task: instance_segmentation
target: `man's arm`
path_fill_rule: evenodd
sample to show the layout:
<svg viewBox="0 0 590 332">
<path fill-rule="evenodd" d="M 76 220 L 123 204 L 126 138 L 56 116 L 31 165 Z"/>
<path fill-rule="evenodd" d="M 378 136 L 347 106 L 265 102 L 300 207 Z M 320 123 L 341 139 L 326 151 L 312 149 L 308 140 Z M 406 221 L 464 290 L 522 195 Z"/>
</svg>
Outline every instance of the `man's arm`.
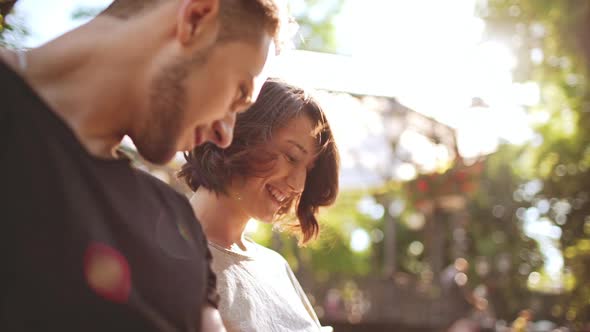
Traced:
<svg viewBox="0 0 590 332">
<path fill-rule="evenodd" d="M 206 247 L 206 258 L 208 267 L 207 284 L 207 297 L 202 314 L 202 331 L 226 332 L 220 313 L 217 309 L 219 301 L 219 296 L 216 287 L 216 278 L 215 273 L 211 270 L 212 255 L 207 245 Z"/>
<path fill-rule="evenodd" d="M 207 285 L 206 293 L 207 291 L 206 305 L 210 306 L 216 309 L 218 308 L 219 300 L 219 295 L 217 291 L 217 280 L 216 276 L 211 267 L 213 258 L 205 239 L 206 259 L 207 267 L 208 271 L 207 276 Z"/>
<path fill-rule="evenodd" d="M 218 310 L 219 300 L 219 295 L 217 291 L 217 279 L 215 274 L 212 269 L 212 263 L 213 257 L 209 248 L 205 237 L 203 235 L 204 247 L 206 251 L 205 256 L 207 265 L 206 296 L 205 303 L 203 304 L 202 319 L 202 331 L 222 332 L 226 332 L 221 316 Z"/>
</svg>

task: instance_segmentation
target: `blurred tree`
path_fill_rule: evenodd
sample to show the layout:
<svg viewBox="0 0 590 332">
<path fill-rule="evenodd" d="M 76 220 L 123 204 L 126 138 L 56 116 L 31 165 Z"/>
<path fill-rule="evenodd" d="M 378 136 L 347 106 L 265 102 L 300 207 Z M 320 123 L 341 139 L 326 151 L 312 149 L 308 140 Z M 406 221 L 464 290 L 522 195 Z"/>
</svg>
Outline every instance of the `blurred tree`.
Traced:
<svg viewBox="0 0 590 332">
<path fill-rule="evenodd" d="M 94 17 L 98 15 L 104 8 L 102 7 L 92 7 L 80 6 L 75 9 L 71 15 L 72 19 L 78 20 L 79 19 L 89 19 Z"/>
<path fill-rule="evenodd" d="M 4 17 L 10 12 L 17 1 L 18 0 L 1 0 L 0 3 L 0 15 L 2 15 Z"/>
<path fill-rule="evenodd" d="M 525 234 L 521 215 L 517 212 L 521 205 L 513 199 L 513 193 L 526 182 L 526 178 L 514 171 L 511 165 L 522 153 L 522 148 L 503 144 L 495 153 L 470 166 L 461 166 L 461 161 L 451 169 L 442 174 L 421 175 L 415 180 L 408 183 L 404 194 L 410 207 L 401 217 L 402 223 L 411 227 L 416 211 L 426 214 L 432 210 L 420 237 L 411 239 L 407 250 L 401 251 L 405 256 L 399 257 L 401 271 L 423 274 L 428 271 L 441 280 L 441 288 L 450 287 L 447 274 L 456 269 L 458 260 L 464 259 L 468 266 L 465 279 L 451 277 L 450 283 L 460 286 L 467 285 L 467 289 L 478 290 L 466 295 L 476 310 L 491 312 L 498 319 L 511 320 L 522 308 L 531 306 L 535 295 L 527 288 L 527 281 L 530 273 L 543 267 L 544 260 L 537 242 Z M 436 246 L 441 252 L 443 266 L 448 266 L 442 271 L 437 271 L 431 259 L 413 254 L 411 246 L 414 241 L 432 241 L 433 236 L 442 232 L 443 236 L 438 238 L 441 242 Z M 414 270 L 409 262 L 418 258 L 422 272 Z M 433 234 L 428 234 L 428 224 L 439 224 Z M 407 245 L 407 239 L 398 239 L 399 243 Z M 432 199 L 438 195 L 438 202 L 427 202 Z"/>
<path fill-rule="evenodd" d="M 298 36 L 295 41 L 297 49 L 333 53 L 337 53 L 337 46 L 335 38 L 335 30 L 334 19 L 339 13 L 345 0 L 310 0 L 306 1 L 294 1 L 290 2 L 291 12 L 299 25 L 299 29 Z"/>
<path fill-rule="evenodd" d="M 530 109 L 531 118 L 536 121 L 536 126 L 539 136 L 518 159 L 525 162 L 513 165 L 522 173 L 542 180 L 542 191 L 522 202 L 523 207 L 536 209 L 541 217 L 552 221 L 562 229 L 560 240 L 565 262 L 564 281 L 571 273 L 573 285 L 562 298 L 563 302 L 552 309 L 553 316 L 572 322 L 575 330 L 580 330 L 585 322 L 590 321 L 590 201 L 590 177 L 588 171 L 590 167 L 590 75 L 590 2 L 586 0 L 553 1 L 549 0 L 490 0 L 482 3 L 478 11 L 488 24 L 490 36 L 499 36 L 507 40 L 517 54 L 518 64 L 514 74 L 516 81 L 535 81 L 540 87 L 540 102 Z"/>
<path fill-rule="evenodd" d="M 480 179 L 479 188 L 473 198 L 469 201 L 467 209 L 469 216 L 468 225 L 464 225 L 465 235 L 463 236 L 461 220 L 450 235 L 457 242 L 466 241 L 464 257 L 470 262 L 469 282 L 474 288 L 481 285 L 485 287 L 489 304 L 499 319 L 510 320 L 522 309 L 530 306 L 533 295 L 526 285 L 530 273 L 543 267 L 544 260 L 537 242 L 524 233 L 522 216 L 517 212 L 521 205 L 513 199 L 513 193 L 526 180 L 513 171 L 510 163 L 521 154 L 522 148 L 505 145 L 487 159 L 485 169 Z"/>
<path fill-rule="evenodd" d="M 14 48 L 18 47 L 23 37 L 27 35 L 28 31 L 25 27 L 24 23 L 17 19 L 10 23 L 7 22 L 7 16 L 12 13 L 14 6 L 18 0 L 0 0 L 0 47 L 6 47 L 6 46 Z"/>
</svg>

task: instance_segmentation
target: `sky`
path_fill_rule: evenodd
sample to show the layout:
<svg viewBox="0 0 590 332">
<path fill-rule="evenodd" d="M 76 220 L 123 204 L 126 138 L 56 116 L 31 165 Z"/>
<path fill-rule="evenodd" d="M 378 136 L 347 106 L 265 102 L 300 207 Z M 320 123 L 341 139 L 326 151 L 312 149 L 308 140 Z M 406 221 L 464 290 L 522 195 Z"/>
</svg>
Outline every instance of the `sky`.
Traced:
<svg viewBox="0 0 590 332">
<path fill-rule="evenodd" d="M 457 129 L 463 151 L 473 154 L 494 151 L 499 139 L 514 143 L 521 143 L 534 137 L 523 106 L 533 104 L 540 98 L 536 84 L 517 84 L 512 81 L 511 71 L 516 64 L 515 57 L 501 41 L 483 39 L 485 23 L 476 16 L 474 11 L 476 0 L 447 1 L 433 0 L 410 0 L 404 1 L 382 0 L 348 0 L 335 19 L 336 35 L 340 53 L 347 55 L 337 59 L 348 69 L 345 76 L 331 75 L 341 81 L 329 84 L 345 84 L 364 91 L 375 91 L 379 94 L 396 97 L 402 104 L 436 119 Z M 110 0 L 20 0 L 16 7 L 17 17 L 22 17 L 31 35 L 22 43 L 26 47 L 36 47 L 85 22 L 85 20 L 72 20 L 71 15 L 74 10 L 81 7 L 102 9 L 109 4 Z M 361 146 L 373 145 L 375 151 L 380 151 L 379 142 L 373 134 L 383 129 L 373 115 L 359 113 L 357 109 L 347 116 L 333 115 L 329 120 L 338 124 L 333 127 L 340 145 Z M 543 227 L 533 227 L 530 220 L 524 230 L 537 238 L 549 260 L 546 267 L 555 273 L 562 268 L 563 260 L 554 245 L 552 228 L 547 225 L 547 232 L 542 231 Z M 277 71 L 310 84 L 314 73 L 326 73 L 327 67 L 298 66 L 288 63 Z M 470 108 L 472 97 L 482 98 L 489 107 L 484 109 Z M 294 9 L 303 6 L 304 0 L 289 0 Z M 320 17 L 331 0 L 326 0 L 325 6 L 318 6 L 316 16 Z M 348 162 L 344 155 L 343 164 Z"/>
<path fill-rule="evenodd" d="M 111 1 L 107 0 L 58 0 L 54 1 L 40 0 L 19 0 L 16 5 L 15 11 L 19 17 L 25 18 L 25 22 L 30 34 L 27 39 L 23 42 L 23 46 L 28 47 L 35 47 L 52 39 L 63 33 L 72 29 L 85 22 L 85 20 L 73 20 L 71 16 L 75 9 L 82 7 L 95 8 L 104 8 L 109 5 Z"/>
</svg>

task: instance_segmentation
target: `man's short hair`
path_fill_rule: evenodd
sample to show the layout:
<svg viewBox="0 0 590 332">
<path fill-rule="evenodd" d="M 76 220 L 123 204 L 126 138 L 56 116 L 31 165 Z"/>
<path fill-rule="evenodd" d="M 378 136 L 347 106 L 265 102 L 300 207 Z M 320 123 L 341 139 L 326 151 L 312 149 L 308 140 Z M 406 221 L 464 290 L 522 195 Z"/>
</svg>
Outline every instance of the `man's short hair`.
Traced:
<svg viewBox="0 0 590 332">
<path fill-rule="evenodd" d="M 277 49 L 286 42 L 282 36 L 281 29 L 293 22 L 287 14 L 286 9 L 279 6 L 276 0 L 219 0 L 219 14 L 221 30 L 217 41 L 244 40 L 249 40 L 258 41 L 264 33 L 268 33 L 274 40 Z M 100 14 L 115 17 L 122 19 L 128 19 L 164 3 L 172 0 L 115 0 Z"/>
</svg>

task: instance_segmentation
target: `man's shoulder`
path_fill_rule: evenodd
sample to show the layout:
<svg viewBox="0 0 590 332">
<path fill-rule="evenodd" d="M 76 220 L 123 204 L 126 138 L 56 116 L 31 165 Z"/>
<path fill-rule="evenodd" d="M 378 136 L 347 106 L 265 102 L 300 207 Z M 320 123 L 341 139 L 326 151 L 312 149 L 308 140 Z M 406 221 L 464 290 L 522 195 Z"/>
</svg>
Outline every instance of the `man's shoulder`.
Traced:
<svg viewBox="0 0 590 332">
<path fill-rule="evenodd" d="M 10 92 L 20 90 L 24 90 L 28 89 L 28 86 L 22 77 L 18 74 L 0 57 L 0 87 L 2 91 L 3 98 L 9 97 L 13 97 L 13 94 L 7 93 Z"/>
<path fill-rule="evenodd" d="M 177 191 L 168 184 L 155 176 L 144 170 L 133 167 L 133 172 L 137 175 L 138 179 L 146 185 L 151 187 L 164 197 L 177 201 L 181 204 L 189 206 L 187 198 L 182 194 Z"/>
<path fill-rule="evenodd" d="M 149 188 L 148 191 L 152 192 L 159 206 L 173 212 L 175 218 L 170 225 L 173 225 L 175 228 L 180 227 L 194 236 L 194 240 L 200 243 L 205 243 L 205 236 L 201 226 L 195 215 L 187 197 L 173 188 L 167 183 L 158 178 L 146 171 L 133 167 L 133 171 L 136 175 L 136 179 L 141 182 L 144 188 Z"/>
<path fill-rule="evenodd" d="M 17 114 L 22 114 L 24 110 L 29 109 L 23 105 L 30 105 L 31 101 L 36 100 L 36 94 L 26 81 L 0 58 L 0 102 L 2 106 L 0 109 L 0 115 L 7 115 L 12 113 Z"/>
</svg>

